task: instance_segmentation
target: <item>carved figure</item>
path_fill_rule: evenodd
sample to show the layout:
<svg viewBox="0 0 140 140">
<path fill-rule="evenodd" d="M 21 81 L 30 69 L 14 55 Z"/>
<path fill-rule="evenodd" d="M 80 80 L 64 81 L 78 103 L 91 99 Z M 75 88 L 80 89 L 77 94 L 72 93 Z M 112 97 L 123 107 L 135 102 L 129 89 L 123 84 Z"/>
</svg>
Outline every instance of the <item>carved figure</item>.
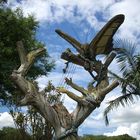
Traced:
<svg viewBox="0 0 140 140">
<path fill-rule="evenodd" d="M 73 63 L 84 67 L 90 74 L 93 78 L 95 78 L 92 73 L 93 70 L 99 74 L 99 70 L 102 70 L 102 66 L 100 61 L 96 60 L 96 56 L 100 54 L 108 54 L 112 51 L 115 50 L 119 50 L 119 48 L 113 48 L 113 37 L 116 32 L 124 20 L 124 15 L 122 14 L 118 15 L 117 15 L 110 20 L 98 33 L 92 40 L 88 45 L 88 43 L 82 44 L 75 39 L 69 35 L 65 33 L 60 30 L 55 30 L 57 34 L 58 34 L 67 41 L 77 50 L 78 54 L 78 55 L 73 54 L 70 49 L 68 49 L 64 52 L 62 53 L 61 58 L 68 61 Z M 65 73 L 68 64 L 64 70 Z"/>
<path fill-rule="evenodd" d="M 77 50 L 80 55 L 81 56 L 90 60 L 94 60 L 96 56 L 96 55 L 103 54 L 108 54 L 114 49 L 113 46 L 113 37 L 116 32 L 122 23 L 123 23 L 124 19 L 124 15 L 120 14 L 121 15 L 117 15 L 110 20 L 98 33 L 92 40 L 88 45 L 88 43 L 82 44 L 75 39 L 69 35 L 65 33 L 60 30 L 55 30 L 57 34 L 58 34 L 67 41 Z"/>
</svg>

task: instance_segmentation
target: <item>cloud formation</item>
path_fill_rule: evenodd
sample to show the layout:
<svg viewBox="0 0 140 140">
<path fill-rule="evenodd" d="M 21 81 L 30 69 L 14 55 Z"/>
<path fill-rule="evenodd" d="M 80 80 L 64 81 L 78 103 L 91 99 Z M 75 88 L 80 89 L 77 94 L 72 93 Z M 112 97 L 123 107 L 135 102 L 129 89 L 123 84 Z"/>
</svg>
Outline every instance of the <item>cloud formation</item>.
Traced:
<svg viewBox="0 0 140 140">
<path fill-rule="evenodd" d="M 136 103 L 129 105 L 131 106 L 126 106 L 125 108 L 120 106 L 117 110 L 112 111 L 112 113 L 110 113 L 110 125 L 113 126 L 117 126 L 117 128 L 112 132 L 104 133 L 104 135 L 111 136 L 113 136 L 125 134 L 129 134 L 131 136 L 135 137 L 139 140 L 140 140 L 140 119 L 139 121 L 140 115 L 140 102 L 136 102 Z"/>
<path fill-rule="evenodd" d="M 13 120 L 12 116 L 7 112 L 3 112 L 5 113 L 0 113 L 0 128 L 5 127 L 14 127 L 15 126 Z"/>
<path fill-rule="evenodd" d="M 140 41 L 136 38 L 140 35 L 139 31 L 140 23 L 140 15 L 137 13 L 140 13 L 140 8 L 137 6 L 140 5 L 140 1 L 138 0 L 109 0 L 103 0 L 105 1 L 99 0 L 79 0 L 81 1 L 76 0 L 70 1 L 72 0 L 66 0 L 68 1 L 62 0 L 52 0 L 54 1 L 48 0 L 24 0 L 19 3 L 14 0 L 9 0 L 9 5 L 13 8 L 20 7 L 22 8 L 25 15 L 28 16 L 28 14 L 34 14 L 37 19 L 41 22 L 60 23 L 64 21 L 72 22 L 77 24 L 82 22 L 83 20 L 88 22 L 96 32 L 97 31 L 105 24 L 106 20 L 107 21 L 115 15 L 118 14 L 124 14 L 126 18 L 124 23 L 121 28 L 121 32 L 119 36 L 121 35 L 121 37 L 129 38 L 134 41 Z"/>
</svg>

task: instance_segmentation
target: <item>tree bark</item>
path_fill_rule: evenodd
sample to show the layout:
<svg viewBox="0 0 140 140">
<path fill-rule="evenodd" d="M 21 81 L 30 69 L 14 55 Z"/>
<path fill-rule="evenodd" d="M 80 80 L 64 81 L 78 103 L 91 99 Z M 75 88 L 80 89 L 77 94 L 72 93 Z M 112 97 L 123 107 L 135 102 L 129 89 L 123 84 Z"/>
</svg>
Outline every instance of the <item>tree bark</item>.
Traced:
<svg viewBox="0 0 140 140">
<path fill-rule="evenodd" d="M 68 136 L 57 140 L 80 140 L 80 138 L 77 133 L 72 133 L 74 134 L 71 134 Z"/>
<path fill-rule="evenodd" d="M 79 56 L 81 55 L 76 55 L 71 52 L 70 49 L 67 49 L 66 51 L 62 53 L 61 58 L 69 62 L 71 62 L 75 64 L 83 67 L 88 70 L 92 72 L 93 71 L 95 71 L 97 74 L 98 72 L 101 68 L 101 62 L 99 61 L 94 61 L 94 62 L 87 59 L 85 59 L 81 57 Z"/>
<path fill-rule="evenodd" d="M 49 103 L 48 99 L 41 93 L 33 82 L 26 79 L 26 75 L 28 72 L 31 66 L 34 62 L 36 58 L 44 53 L 45 49 L 41 48 L 37 50 L 35 50 L 27 54 L 25 52 L 22 42 L 18 42 L 17 45 L 18 49 L 17 49 L 20 57 L 21 65 L 18 70 L 14 70 L 11 76 L 13 82 L 17 85 L 24 95 L 24 97 L 19 103 L 20 106 L 32 105 L 45 119 L 46 121 L 50 123 L 53 128 L 54 128 L 55 136 L 54 136 L 56 140 L 79 140 L 78 133 L 78 128 L 84 121 L 96 108 L 100 106 L 101 103 L 107 94 L 112 90 L 118 86 L 118 82 L 116 81 L 110 84 L 109 85 L 107 74 L 108 70 L 107 70 L 109 65 L 112 61 L 113 60 L 115 55 L 114 54 L 109 56 L 109 57 L 103 65 L 100 61 L 96 61 L 92 62 L 75 55 L 70 52 L 62 54 L 62 58 L 64 58 L 69 61 L 82 66 L 84 67 L 86 62 L 89 62 L 89 66 L 92 71 L 96 71 L 97 75 L 97 85 L 95 86 L 92 85 L 92 89 L 85 89 L 74 83 L 73 83 L 72 79 L 67 79 L 66 77 L 66 83 L 73 88 L 81 93 L 81 97 L 72 92 L 62 87 L 57 88 L 56 92 L 58 92 L 62 94 L 67 94 L 69 97 L 77 102 L 77 105 L 72 113 L 70 114 L 66 108 L 61 102 L 57 102 L 53 105 Z M 64 55 L 67 54 L 69 55 Z"/>
</svg>

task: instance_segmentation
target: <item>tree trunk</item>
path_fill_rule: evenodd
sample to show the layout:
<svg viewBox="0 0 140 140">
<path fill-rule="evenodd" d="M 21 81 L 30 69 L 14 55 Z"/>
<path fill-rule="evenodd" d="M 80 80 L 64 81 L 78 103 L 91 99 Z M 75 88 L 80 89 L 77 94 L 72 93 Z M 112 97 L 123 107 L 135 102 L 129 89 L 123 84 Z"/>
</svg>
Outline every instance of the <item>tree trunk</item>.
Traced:
<svg viewBox="0 0 140 140">
<path fill-rule="evenodd" d="M 73 133 L 75 134 L 72 134 L 62 139 L 63 140 L 80 140 L 80 138 L 77 133 Z"/>
<path fill-rule="evenodd" d="M 82 96 L 77 95 L 74 93 L 62 87 L 56 89 L 56 92 L 67 94 L 70 98 L 77 102 L 77 106 L 76 107 L 71 114 L 68 111 L 64 105 L 60 102 L 56 102 L 54 105 L 50 104 L 49 100 L 41 93 L 45 91 L 39 91 L 38 87 L 35 85 L 33 81 L 28 81 L 30 80 L 26 79 L 26 75 L 34 61 L 36 57 L 42 54 L 45 50 L 42 48 L 33 51 L 27 54 L 24 53 L 24 48 L 22 42 L 18 42 L 18 50 L 20 58 L 21 64 L 21 65 L 18 70 L 14 71 L 13 72 L 11 76 L 14 82 L 24 94 L 24 98 L 18 102 L 21 106 L 32 105 L 45 119 L 54 129 L 55 136 L 54 140 L 80 140 L 80 139 L 77 132 L 78 128 L 91 113 L 93 110 L 100 106 L 101 103 L 106 95 L 111 91 L 118 86 L 119 82 L 115 81 L 110 84 L 108 82 L 107 71 L 108 73 L 108 67 L 114 58 L 116 54 L 113 54 L 109 56 L 104 64 L 98 61 L 96 61 L 92 64 L 96 66 L 95 67 L 91 66 L 91 71 L 94 71 L 93 70 L 97 72 L 97 83 L 98 84 L 90 86 L 93 88 L 85 89 L 74 83 L 73 83 L 72 79 L 66 79 L 66 83 L 74 89 L 80 92 Z M 69 56 L 73 61 L 70 62 L 76 63 L 79 65 L 84 66 L 86 61 L 68 51 L 68 58 L 69 60 Z M 67 56 L 67 55 L 64 55 L 65 53 L 62 55 Z"/>
</svg>

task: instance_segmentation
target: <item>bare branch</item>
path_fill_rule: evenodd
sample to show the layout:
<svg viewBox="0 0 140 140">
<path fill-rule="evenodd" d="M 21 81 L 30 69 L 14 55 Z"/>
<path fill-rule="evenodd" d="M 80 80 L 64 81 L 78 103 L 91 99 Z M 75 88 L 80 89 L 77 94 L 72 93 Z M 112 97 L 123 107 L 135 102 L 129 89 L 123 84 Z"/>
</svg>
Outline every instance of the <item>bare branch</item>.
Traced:
<svg viewBox="0 0 140 140">
<path fill-rule="evenodd" d="M 62 87 L 60 87 L 56 89 L 58 90 L 56 91 L 67 94 L 70 98 L 79 103 L 82 103 L 82 98 L 76 95 L 72 92 L 69 91 Z"/>
<path fill-rule="evenodd" d="M 66 83 L 76 90 L 82 93 L 83 96 L 86 96 L 88 93 L 88 91 L 84 89 L 84 88 L 79 86 L 74 83 L 73 84 L 71 77 L 70 79 L 66 78 L 65 79 Z"/>
<path fill-rule="evenodd" d="M 108 67 L 111 63 L 115 57 L 116 55 L 115 51 L 114 53 L 113 51 L 108 57 L 105 62 L 106 63 L 102 64 L 100 70 L 98 71 L 98 75 L 96 76 L 97 80 L 97 85 L 99 88 L 101 84 L 102 87 L 103 83 L 102 85 L 103 82 L 101 81 L 106 81 L 106 83 L 108 83 L 108 79 L 107 75 L 108 71 Z"/>
<path fill-rule="evenodd" d="M 119 85 L 119 82 L 115 80 L 116 81 L 114 81 L 108 86 L 102 90 L 101 91 L 98 98 L 104 98 L 106 95 L 107 94 Z"/>
<path fill-rule="evenodd" d="M 26 55 L 25 49 L 23 45 L 22 41 L 18 41 L 17 44 L 17 48 L 19 55 L 21 63 L 21 65 L 17 71 L 19 73 L 24 76 L 26 75 L 31 66 L 34 62 L 37 56 L 38 57 L 40 55 L 41 55 L 45 52 L 45 48 L 40 48 L 36 50 L 31 51 L 31 52 Z"/>
<path fill-rule="evenodd" d="M 45 48 L 39 48 L 39 49 L 32 51 L 31 52 L 27 54 L 27 58 L 28 62 L 25 69 L 25 74 L 26 74 L 34 62 L 37 57 L 41 55 L 45 52 Z"/>
<path fill-rule="evenodd" d="M 83 66 L 84 64 L 84 60 L 79 57 L 76 55 L 72 53 L 70 49 L 67 49 L 66 51 L 61 54 L 61 58 L 69 62 L 71 62 L 78 65 Z"/>
<path fill-rule="evenodd" d="M 105 62 L 104 65 L 105 68 L 109 68 L 108 67 L 113 60 L 115 58 L 116 54 L 115 52 L 112 52 L 108 57 Z"/>
<path fill-rule="evenodd" d="M 20 101 L 19 100 L 19 105 L 22 106 L 31 105 L 37 109 L 39 113 L 41 113 L 44 118 L 51 123 L 51 125 L 57 130 L 59 126 L 60 129 L 60 123 L 58 118 L 58 114 L 56 112 L 53 108 L 48 102 L 44 96 L 38 91 L 38 89 L 35 84 L 29 81 L 24 77 L 26 73 L 27 73 L 37 56 L 38 56 L 44 53 L 45 52 L 45 48 L 40 48 L 36 50 L 32 51 L 26 55 L 24 47 L 21 41 L 17 42 L 17 47 L 21 63 L 21 65 L 17 71 L 15 70 L 12 72 L 11 77 L 13 81 L 19 88 L 24 94 L 24 98 Z M 56 135 L 60 135 L 59 129 L 56 133 Z"/>
<path fill-rule="evenodd" d="M 28 63 L 32 63 L 31 64 L 34 62 L 35 58 L 39 56 L 40 54 L 41 56 L 43 52 L 44 54 L 45 48 L 40 48 L 36 50 L 34 50 L 28 53 L 27 57 L 28 61 Z"/>
</svg>

